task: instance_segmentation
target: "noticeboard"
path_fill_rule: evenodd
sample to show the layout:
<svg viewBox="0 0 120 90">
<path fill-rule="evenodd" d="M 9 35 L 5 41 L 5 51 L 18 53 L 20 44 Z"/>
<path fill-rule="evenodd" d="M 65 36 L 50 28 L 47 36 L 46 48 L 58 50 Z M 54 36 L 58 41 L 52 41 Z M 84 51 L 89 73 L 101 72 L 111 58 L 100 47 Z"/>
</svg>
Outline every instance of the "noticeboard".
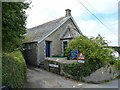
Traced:
<svg viewBox="0 0 120 90">
<path fill-rule="evenodd" d="M 76 49 L 72 50 L 70 50 L 70 58 L 77 58 L 78 56 L 78 50 Z"/>
</svg>

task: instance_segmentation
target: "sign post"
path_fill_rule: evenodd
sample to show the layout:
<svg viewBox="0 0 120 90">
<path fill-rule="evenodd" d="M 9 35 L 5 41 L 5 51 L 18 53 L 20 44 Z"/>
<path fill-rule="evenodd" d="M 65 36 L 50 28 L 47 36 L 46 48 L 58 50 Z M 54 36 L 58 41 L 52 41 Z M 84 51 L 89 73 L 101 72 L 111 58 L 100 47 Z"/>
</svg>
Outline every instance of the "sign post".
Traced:
<svg viewBox="0 0 120 90">
<path fill-rule="evenodd" d="M 52 69 L 55 71 L 57 72 L 55 73 L 60 75 L 60 65 L 53 64 L 49 64 L 49 71 L 52 71 Z"/>
<path fill-rule="evenodd" d="M 77 56 L 78 63 L 85 63 L 84 59 L 85 61 L 85 59 L 82 53 L 79 53 L 78 58 Z"/>
</svg>

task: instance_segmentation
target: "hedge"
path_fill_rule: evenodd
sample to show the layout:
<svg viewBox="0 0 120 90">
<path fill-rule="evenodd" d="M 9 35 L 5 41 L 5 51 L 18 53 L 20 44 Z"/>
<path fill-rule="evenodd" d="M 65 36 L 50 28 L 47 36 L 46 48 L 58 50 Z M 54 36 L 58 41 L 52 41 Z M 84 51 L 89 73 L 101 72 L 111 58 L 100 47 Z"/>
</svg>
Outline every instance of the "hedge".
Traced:
<svg viewBox="0 0 120 90">
<path fill-rule="evenodd" d="M 105 40 L 101 39 L 92 38 L 90 39 L 85 36 L 81 36 L 76 38 L 75 39 L 75 40 L 69 42 L 69 44 L 67 48 L 66 46 L 66 51 L 65 53 L 67 57 L 74 60 L 74 58 L 70 58 L 70 50 L 74 50 L 76 49 L 80 52 L 82 52 L 86 60 L 85 59 L 85 63 L 81 63 L 75 64 L 66 65 L 63 69 L 65 72 L 73 76 L 77 76 L 79 79 L 79 77 L 81 78 L 87 76 L 88 76 L 93 72 L 94 72 L 98 69 L 108 64 L 114 65 L 117 60 L 116 59 L 112 54 L 114 51 L 113 49 L 109 48 L 108 47 L 107 42 Z M 105 47 L 106 45 L 106 49 Z M 116 64 L 117 66 L 117 63 Z"/>
<path fill-rule="evenodd" d="M 77 63 L 73 64 L 75 63 L 71 64 L 68 64 L 63 67 L 63 71 L 66 73 L 67 73 L 73 76 L 77 76 L 78 79 L 80 79 L 80 78 L 88 76 L 92 73 L 104 66 L 105 66 L 105 64 L 101 62 L 97 63 L 96 63 L 92 61 L 88 61 L 88 63 L 84 62 L 86 63 Z"/>
<path fill-rule="evenodd" d="M 13 88 L 22 88 L 26 79 L 26 65 L 23 57 L 20 51 L 14 51 L 16 52 L 8 53 L 4 53 L 2 57 L 2 86 L 9 86 Z"/>
</svg>

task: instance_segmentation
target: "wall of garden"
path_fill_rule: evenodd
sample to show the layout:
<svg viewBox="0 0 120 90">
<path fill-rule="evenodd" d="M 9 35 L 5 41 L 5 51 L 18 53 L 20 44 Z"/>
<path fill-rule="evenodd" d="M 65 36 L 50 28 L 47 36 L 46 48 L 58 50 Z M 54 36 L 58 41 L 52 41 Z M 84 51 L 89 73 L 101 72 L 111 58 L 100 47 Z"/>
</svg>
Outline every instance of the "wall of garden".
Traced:
<svg viewBox="0 0 120 90">
<path fill-rule="evenodd" d="M 116 69 L 115 70 L 114 66 L 110 65 L 105 65 L 105 66 L 100 68 L 94 72 L 93 72 L 89 75 L 84 77 L 83 75 L 82 77 L 69 74 L 64 71 L 65 69 L 63 68 L 66 68 L 66 65 L 74 65 L 78 64 L 77 60 L 68 60 L 65 58 L 45 58 L 45 64 L 44 68 L 49 71 L 63 76 L 73 79 L 81 81 L 96 83 L 100 83 L 114 79 L 119 75 L 120 75 Z M 82 64 L 84 64 L 83 62 Z"/>
</svg>

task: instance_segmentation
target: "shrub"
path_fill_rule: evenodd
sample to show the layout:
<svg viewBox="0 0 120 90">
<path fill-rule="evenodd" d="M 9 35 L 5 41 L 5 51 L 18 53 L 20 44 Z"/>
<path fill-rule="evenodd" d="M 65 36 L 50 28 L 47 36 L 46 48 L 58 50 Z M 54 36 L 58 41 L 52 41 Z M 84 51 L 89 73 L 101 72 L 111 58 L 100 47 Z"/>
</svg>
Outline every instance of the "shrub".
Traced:
<svg viewBox="0 0 120 90">
<path fill-rule="evenodd" d="M 108 62 L 112 62 L 110 61 L 115 59 L 112 55 L 113 51 L 114 53 L 113 49 L 105 47 L 102 42 L 102 40 L 90 39 L 88 39 L 88 38 L 84 36 L 81 36 L 77 38 L 73 41 L 71 41 L 70 40 L 69 45 L 66 49 L 66 56 L 70 57 L 70 50 L 78 49 L 80 53 L 81 52 L 82 52 L 84 56 L 87 60 L 86 61 L 92 60 L 92 61 L 97 63 L 97 62 L 101 61 Z"/>
<path fill-rule="evenodd" d="M 63 71 L 73 76 L 77 76 L 78 78 L 81 77 L 89 76 L 91 73 L 95 71 L 101 67 L 105 66 L 106 64 L 102 62 L 96 63 L 91 60 L 92 61 L 88 61 L 88 62 L 83 64 L 83 63 L 70 64 L 66 65 L 63 67 Z"/>
<path fill-rule="evenodd" d="M 9 86 L 13 88 L 22 88 L 24 84 L 24 82 L 26 79 L 26 65 L 22 55 L 21 52 L 17 51 L 15 51 L 11 53 L 4 53 L 2 59 L 2 85 L 5 86 Z"/>
<path fill-rule="evenodd" d="M 71 74 L 71 75 L 81 77 L 90 75 L 91 73 L 104 66 L 105 66 L 105 65 L 110 63 L 111 64 L 115 61 L 115 57 L 111 55 L 113 54 L 112 53 L 115 51 L 111 50 L 113 49 L 107 48 L 107 44 L 105 40 L 104 41 L 102 37 L 102 39 L 97 39 L 93 38 L 89 39 L 88 38 L 84 36 L 81 36 L 77 38 L 73 41 L 70 41 L 68 47 L 66 49 L 66 57 L 67 55 L 69 59 L 70 57 L 70 50 L 72 50 L 76 49 L 80 52 L 82 52 L 85 58 L 86 58 L 85 63 L 79 63 L 70 65 L 66 65 L 63 69 L 66 73 Z M 106 48 L 105 46 L 106 44 Z"/>
<path fill-rule="evenodd" d="M 115 59 L 114 64 L 115 69 L 119 71 L 120 69 L 120 60 L 116 60 Z"/>
</svg>

